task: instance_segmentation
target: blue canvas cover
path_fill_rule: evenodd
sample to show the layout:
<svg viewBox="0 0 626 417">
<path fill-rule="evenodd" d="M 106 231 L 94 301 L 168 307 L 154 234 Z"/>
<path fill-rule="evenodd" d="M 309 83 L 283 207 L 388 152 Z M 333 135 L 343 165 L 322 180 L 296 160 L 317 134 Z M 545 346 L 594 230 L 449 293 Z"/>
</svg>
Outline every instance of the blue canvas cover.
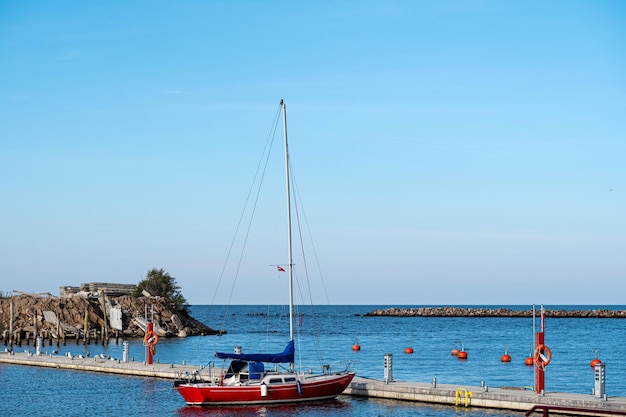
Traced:
<svg viewBox="0 0 626 417">
<path fill-rule="evenodd" d="M 228 353 L 216 352 L 215 356 L 221 359 L 228 359 L 248 361 L 258 362 L 281 363 L 293 363 L 295 350 L 293 340 L 288 343 L 283 352 L 274 354 L 254 353 L 249 354 L 243 353 L 239 354 L 233 353 Z"/>
<path fill-rule="evenodd" d="M 263 362 L 249 362 L 248 365 L 249 374 L 249 378 L 252 380 L 256 380 L 261 379 L 264 373 L 264 366 Z"/>
</svg>

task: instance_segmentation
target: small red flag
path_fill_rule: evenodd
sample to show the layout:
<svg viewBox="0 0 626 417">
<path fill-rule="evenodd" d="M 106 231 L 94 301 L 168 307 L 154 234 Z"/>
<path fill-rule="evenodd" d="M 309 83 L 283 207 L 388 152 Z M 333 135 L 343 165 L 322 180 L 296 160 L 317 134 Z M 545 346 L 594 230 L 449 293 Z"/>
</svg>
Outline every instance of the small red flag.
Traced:
<svg viewBox="0 0 626 417">
<path fill-rule="evenodd" d="M 285 269 L 280 266 L 277 266 L 278 271 L 281 272 L 285 272 Z"/>
</svg>

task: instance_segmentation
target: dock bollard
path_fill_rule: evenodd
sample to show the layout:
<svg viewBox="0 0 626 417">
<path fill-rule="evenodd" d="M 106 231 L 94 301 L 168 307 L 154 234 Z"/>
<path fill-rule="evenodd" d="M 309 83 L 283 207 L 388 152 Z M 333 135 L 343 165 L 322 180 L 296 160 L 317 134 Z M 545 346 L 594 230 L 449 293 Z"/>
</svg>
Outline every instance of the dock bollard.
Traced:
<svg viewBox="0 0 626 417">
<path fill-rule="evenodd" d="M 126 363 L 129 362 L 129 342 L 125 341 L 123 343 L 122 362 Z"/>
<path fill-rule="evenodd" d="M 387 384 L 392 381 L 393 381 L 393 354 L 391 353 L 385 353 L 384 356 L 384 382 Z"/>
<path fill-rule="evenodd" d="M 605 363 L 599 363 L 594 366 L 595 383 L 595 387 L 594 392 L 596 398 L 605 398 Z"/>
<path fill-rule="evenodd" d="M 37 336 L 36 339 L 36 355 L 40 356 L 43 342 L 43 338 L 41 336 Z"/>
</svg>

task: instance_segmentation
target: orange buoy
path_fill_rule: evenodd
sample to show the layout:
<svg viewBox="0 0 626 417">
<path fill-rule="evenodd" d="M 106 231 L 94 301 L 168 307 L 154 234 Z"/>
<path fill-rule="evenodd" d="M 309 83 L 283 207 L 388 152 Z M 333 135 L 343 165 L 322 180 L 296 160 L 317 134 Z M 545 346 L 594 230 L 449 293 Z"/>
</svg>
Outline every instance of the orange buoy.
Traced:
<svg viewBox="0 0 626 417">
<path fill-rule="evenodd" d="M 596 365 L 602 363 L 601 360 L 598 359 L 598 348 L 595 348 L 595 353 L 594 358 L 590 363 L 591 368 L 595 368 Z"/>
<path fill-rule="evenodd" d="M 463 360 L 467 359 L 467 351 L 466 353 L 463 349 L 462 351 L 459 351 L 457 355 L 458 359 Z"/>
<path fill-rule="evenodd" d="M 358 343 L 357 339 L 355 339 L 355 342 L 353 346 L 352 345 L 352 350 L 355 351 L 360 351 L 360 349 L 361 349 L 359 344 Z"/>
<path fill-rule="evenodd" d="M 413 347 L 412 349 L 409 345 L 408 347 L 404 349 L 404 353 L 408 354 L 412 354 L 414 352 Z"/>
<path fill-rule="evenodd" d="M 501 356 L 501 362 L 511 362 L 511 357 L 508 353 L 507 348 L 505 345 L 505 350 L 504 355 Z"/>
<path fill-rule="evenodd" d="M 451 355 L 453 356 L 457 356 L 459 352 L 459 350 L 458 350 L 456 342 L 455 343 L 453 350 L 452 348 Z"/>
<path fill-rule="evenodd" d="M 534 364 L 533 350 L 531 345 L 529 351 L 529 355 L 525 360 L 525 365 L 529 366 L 533 366 Z"/>
</svg>

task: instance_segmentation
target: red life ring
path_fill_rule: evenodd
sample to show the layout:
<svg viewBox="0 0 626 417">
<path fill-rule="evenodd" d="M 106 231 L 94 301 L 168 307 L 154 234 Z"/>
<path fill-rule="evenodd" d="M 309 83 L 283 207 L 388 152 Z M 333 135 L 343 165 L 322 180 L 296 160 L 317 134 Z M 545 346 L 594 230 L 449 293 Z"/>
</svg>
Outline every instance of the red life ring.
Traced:
<svg viewBox="0 0 626 417">
<path fill-rule="evenodd" d="M 147 332 L 144 338 L 144 343 L 149 346 L 153 346 L 157 344 L 158 342 L 158 336 L 155 332 L 151 331 L 150 331 L 148 332 Z"/>
<path fill-rule="evenodd" d="M 537 365 L 545 367 L 550 363 L 551 359 L 551 354 L 550 349 L 546 346 L 542 344 L 536 346 L 534 353 L 534 360 Z"/>
</svg>

